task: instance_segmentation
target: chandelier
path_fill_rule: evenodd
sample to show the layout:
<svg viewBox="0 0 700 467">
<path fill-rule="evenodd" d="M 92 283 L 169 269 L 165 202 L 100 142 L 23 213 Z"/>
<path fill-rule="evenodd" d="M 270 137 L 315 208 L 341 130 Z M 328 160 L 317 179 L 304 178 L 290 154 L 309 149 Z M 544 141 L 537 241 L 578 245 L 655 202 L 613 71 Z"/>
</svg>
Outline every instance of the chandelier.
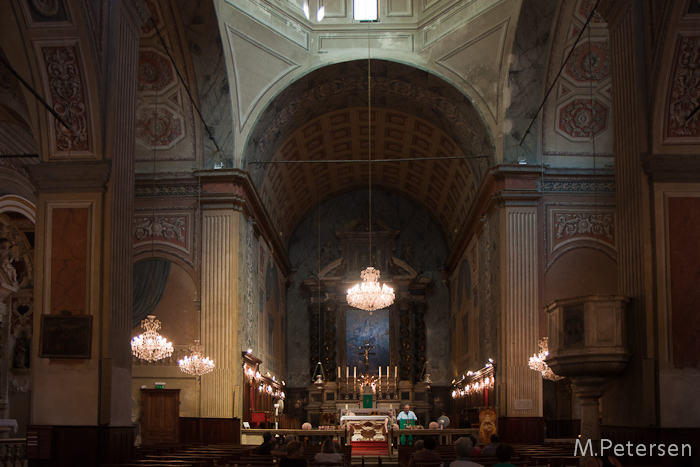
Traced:
<svg viewBox="0 0 700 467">
<path fill-rule="evenodd" d="M 393 289 L 385 284 L 380 286 L 378 280 L 380 276 L 380 271 L 370 266 L 365 270 L 361 272 L 361 277 L 363 281 L 361 284 L 357 284 L 348 290 L 347 303 L 354 307 L 368 311 L 373 311 L 387 307 L 394 302 L 395 295 Z"/>
<path fill-rule="evenodd" d="M 141 327 L 145 329 L 145 333 L 133 338 L 131 343 L 132 353 L 137 358 L 151 362 L 157 361 L 172 355 L 173 351 L 173 347 L 172 343 L 167 341 L 167 339 L 159 335 L 157 331 L 161 328 L 161 322 L 156 319 L 154 315 L 148 315 L 146 319 L 142 320 Z"/>
<path fill-rule="evenodd" d="M 394 302 L 395 296 L 393 289 L 385 284 L 380 286 L 378 280 L 380 276 L 379 270 L 370 266 L 361 272 L 362 283 L 354 286 L 348 290 L 347 299 L 347 303 L 351 306 L 370 312 L 388 307 Z M 371 73 L 370 60 L 371 56 L 369 51 L 370 43 L 369 28 L 368 30 L 368 137 L 369 191 L 369 258 L 371 263 L 372 257 L 372 197 L 371 188 L 372 184 L 371 123 L 372 119 L 371 106 Z"/>
<path fill-rule="evenodd" d="M 191 355 L 187 355 L 178 361 L 178 366 L 182 372 L 199 377 L 214 370 L 215 366 L 214 362 L 208 357 L 204 357 L 202 356 L 204 349 L 199 340 L 195 340 L 193 344 L 189 348 L 191 352 Z"/>
<path fill-rule="evenodd" d="M 548 338 L 546 337 L 539 341 L 539 347 L 540 349 L 538 353 L 533 355 L 529 360 L 528 367 L 533 370 L 541 373 L 543 378 L 553 381 L 557 381 L 564 378 L 555 374 L 554 374 L 551 369 L 547 364 L 545 360 L 549 354 L 548 349 Z"/>
</svg>

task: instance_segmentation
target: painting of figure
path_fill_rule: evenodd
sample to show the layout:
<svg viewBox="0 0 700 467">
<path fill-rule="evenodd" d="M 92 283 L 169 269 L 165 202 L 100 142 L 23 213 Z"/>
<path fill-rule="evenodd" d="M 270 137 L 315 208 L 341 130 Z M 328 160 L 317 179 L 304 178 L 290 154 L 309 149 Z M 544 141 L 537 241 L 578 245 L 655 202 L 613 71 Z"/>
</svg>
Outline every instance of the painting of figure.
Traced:
<svg viewBox="0 0 700 467">
<path fill-rule="evenodd" d="M 377 373 L 379 366 L 390 366 L 390 344 L 389 321 L 389 309 L 374 311 L 371 315 L 366 311 L 351 309 L 346 311 L 346 363 L 349 368 L 357 367 L 358 373 L 364 373 L 366 369 L 366 362 L 369 366 L 370 373 Z"/>
</svg>

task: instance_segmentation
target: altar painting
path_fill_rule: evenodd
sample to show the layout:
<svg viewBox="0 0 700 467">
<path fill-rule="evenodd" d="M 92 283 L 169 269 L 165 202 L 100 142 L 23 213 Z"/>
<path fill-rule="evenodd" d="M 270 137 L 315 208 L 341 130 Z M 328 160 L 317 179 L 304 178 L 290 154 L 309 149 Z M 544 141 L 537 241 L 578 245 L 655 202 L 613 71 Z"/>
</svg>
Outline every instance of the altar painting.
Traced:
<svg viewBox="0 0 700 467">
<path fill-rule="evenodd" d="M 369 312 L 355 309 L 351 309 L 346 311 L 346 364 L 348 368 L 357 367 L 358 373 L 365 373 L 365 354 L 364 349 L 367 344 L 370 348 L 368 357 L 370 372 L 377 373 L 379 366 L 385 367 L 390 365 L 390 344 L 389 309 L 374 311 L 370 316 Z"/>
</svg>

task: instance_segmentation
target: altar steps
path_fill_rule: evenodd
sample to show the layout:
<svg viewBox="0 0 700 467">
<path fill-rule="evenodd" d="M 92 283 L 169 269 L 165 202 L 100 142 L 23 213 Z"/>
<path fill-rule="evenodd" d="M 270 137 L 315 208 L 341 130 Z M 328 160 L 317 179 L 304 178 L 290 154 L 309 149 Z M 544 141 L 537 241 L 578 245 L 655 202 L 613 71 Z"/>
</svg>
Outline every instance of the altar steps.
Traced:
<svg viewBox="0 0 700 467">
<path fill-rule="evenodd" d="M 351 467 L 399 467 L 398 459 L 398 455 L 357 455 L 353 454 L 351 460 Z"/>
</svg>

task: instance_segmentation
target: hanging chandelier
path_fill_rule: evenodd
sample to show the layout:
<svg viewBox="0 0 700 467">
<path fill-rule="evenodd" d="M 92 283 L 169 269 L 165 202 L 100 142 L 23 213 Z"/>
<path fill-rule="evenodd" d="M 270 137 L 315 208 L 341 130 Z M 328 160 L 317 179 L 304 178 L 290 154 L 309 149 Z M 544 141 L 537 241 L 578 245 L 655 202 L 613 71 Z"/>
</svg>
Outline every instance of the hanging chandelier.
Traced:
<svg viewBox="0 0 700 467">
<path fill-rule="evenodd" d="M 544 337 L 538 344 L 540 349 L 538 353 L 529 358 L 528 367 L 533 370 L 540 372 L 543 378 L 553 381 L 557 381 L 564 378 L 555 374 L 554 374 L 551 369 L 547 364 L 545 360 L 549 354 L 548 349 L 548 338 Z"/>
<path fill-rule="evenodd" d="M 378 281 L 380 274 L 379 270 L 370 266 L 361 272 L 362 283 L 354 286 L 348 290 L 347 299 L 347 303 L 351 306 L 370 312 L 388 307 L 394 302 L 395 296 L 393 289 L 385 284 L 380 285 Z M 372 257 L 372 193 L 371 188 L 372 184 L 371 123 L 372 119 L 371 106 L 371 84 L 370 47 L 369 24 L 368 27 L 368 132 L 369 196 L 369 258 L 371 263 Z"/>
<path fill-rule="evenodd" d="M 378 280 L 380 276 L 380 271 L 372 267 L 369 267 L 361 272 L 362 284 L 357 284 L 348 290 L 347 299 L 347 303 L 352 306 L 363 310 L 370 311 L 378 310 L 389 306 L 394 302 L 395 296 L 393 289 L 385 284 L 380 286 Z"/>
<path fill-rule="evenodd" d="M 204 349 L 199 340 L 195 340 L 193 344 L 189 348 L 191 352 L 191 355 L 187 355 L 178 361 L 178 365 L 181 371 L 188 374 L 199 377 L 212 371 L 215 369 L 215 363 L 208 357 L 202 357 Z"/>
<path fill-rule="evenodd" d="M 161 327 L 161 322 L 156 319 L 154 315 L 148 315 L 146 319 L 142 320 L 141 327 L 145 329 L 145 333 L 133 338 L 131 343 L 132 353 L 137 358 L 151 362 L 157 361 L 172 355 L 173 351 L 173 345 L 157 332 Z"/>
</svg>

